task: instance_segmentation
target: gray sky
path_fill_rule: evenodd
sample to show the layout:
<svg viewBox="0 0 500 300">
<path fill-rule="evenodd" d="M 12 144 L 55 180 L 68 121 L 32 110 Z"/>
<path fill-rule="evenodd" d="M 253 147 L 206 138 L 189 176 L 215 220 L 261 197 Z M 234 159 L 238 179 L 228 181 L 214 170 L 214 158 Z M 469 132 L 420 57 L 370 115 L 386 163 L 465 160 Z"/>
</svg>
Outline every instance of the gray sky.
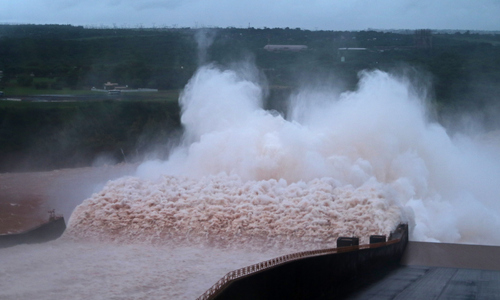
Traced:
<svg viewBox="0 0 500 300">
<path fill-rule="evenodd" d="M 256 28 L 271 27 L 286 27 L 308 29 L 342 30 L 385 29 L 414 29 L 419 28 L 444 29 L 500 30 L 500 0 L 0 0 L 0 23 L 61 24 L 132 27 L 140 26 L 149 27 L 157 26 L 198 27 L 245 27 L 249 25 Z"/>
</svg>

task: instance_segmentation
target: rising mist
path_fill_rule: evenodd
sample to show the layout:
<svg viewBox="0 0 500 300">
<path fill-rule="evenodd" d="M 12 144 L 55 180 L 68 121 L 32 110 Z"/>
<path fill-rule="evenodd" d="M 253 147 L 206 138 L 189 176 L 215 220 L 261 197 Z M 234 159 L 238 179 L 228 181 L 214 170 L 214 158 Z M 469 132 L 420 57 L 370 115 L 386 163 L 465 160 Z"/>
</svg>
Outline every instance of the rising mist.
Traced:
<svg viewBox="0 0 500 300">
<path fill-rule="evenodd" d="M 500 190 L 494 179 L 500 175 L 497 150 L 478 136 L 449 135 L 444 127 L 429 118 L 429 108 L 422 96 L 408 79 L 380 71 L 361 72 L 358 88 L 354 91 L 339 93 L 329 86 L 313 90 L 301 89 L 292 95 L 287 120 L 280 114 L 266 111 L 262 108 L 264 88 L 246 72 L 206 65 L 198 70 L 181 95 L 182 121 L 185 131 L 183 140 L 166 161 L 151 161 L 143 163 L 136 172 L 141 179 L 134 179 L 135 185 L 148 186 L 147 190 L 127 199 L 129 206 L 151 199 L 150 208 L 161 212 L 163 207 L 177 200 L 168 194 L 148 197 L 143 194 L 156 194 L 150 188 L 153 184 L 157 190 L 176 189 L 174 182 L 194 179 L 208 186 L 195 188 L 209 204 L 211 195 L 221 196 L 214 186 L 214 176 L 218 186 L 244 186 L 250 182 L 256 186 L 272 185 L 260 192 L 278 206 L 290 205 L 292 210 L 300 211 L 308 207 L 287 202 L 288 193 L 274 190 L 276 184 L 285 190 L 300 184 L 310 206 L 314 208 L 314 181 L 327 182 L 333 203 L 343 201 L 337 193 L 347 190 L 357 195 L 351 204 L 354 209 L 359 208 L 357 217 L 344 222 L 365 224 L 357 231 L 351 229 L 351 233 L 386 232 L 399 221 L 411 223 L 411 240 L 490 244 L 500 244 L 500 240 L 493 229 L 499 225 L 500 207 L 496 198 Z M 70 228 L 84 217 L 83 211 L 94 211 L 124 202 L 122 198 L 102 203 L 102 198 L 109 198 L 112 189 L 128 189 L 126 178 L 83 204 L 72 217 Z M 337 226 L 342 234 L 349 232 L 341 222 L 325 225 L 333 219 L 326 214 L 317 214 L 311 218 L 329 230 Z M 210 208 L 216 211 L 233 208 L 237 211 L 244 200 L 234 198 L 230 192 L 223 202 Z M 382 218 L 387 212 L 388 223 L 371 227 L 361 220 L 374 213 Z M 268 220 L 271 227 L 281 222 L 282 216 L 274 213 L 275 219 Z M 244 207 L 251 212 L 253 195 L 251 189 L 246 196 L 250 204 Z M 182 231 L 187 232 L 198 225 L 184 223 Z M 370 202 L 370 209 L 361 209 L 360 203 L 364 200 Z M 302 226 L 308 228 L 307 219 L 300 219 Z M 337 209 L 335 204 L 325 211 L 333 212 Z M 161 221 L 161 214 L 150 217 Z M 203 228 L 211 233 L 210 226 L 205 224 Z M 329 239 L 318 233 L 317 239 Z M 172 176 L 166 184 L 164 175 Z M 180 189 L 178 197 L 182 197 L 184 189 Z M 398 217 L 394 217 L 394 208 L 398 211 Z M 230 223 L 223 230 L 231 230 Z M 242 222 L 251 227 L 256 224 Z M 190 205 L 189 199 L 183 205 Z"/>
</svg>

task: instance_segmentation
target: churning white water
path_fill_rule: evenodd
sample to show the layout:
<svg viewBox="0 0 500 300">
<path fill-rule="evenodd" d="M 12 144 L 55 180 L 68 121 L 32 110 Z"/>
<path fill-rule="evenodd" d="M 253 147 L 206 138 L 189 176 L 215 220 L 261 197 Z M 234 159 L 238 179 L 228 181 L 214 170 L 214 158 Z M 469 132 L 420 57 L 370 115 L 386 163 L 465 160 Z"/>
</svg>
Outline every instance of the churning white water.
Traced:
<svg viewBox="0 0 500 300">
<path fill-rule="evenodd" d="M 337 235 L 352 234 L 365 237 L 371 234 L 387 234 L 400 221 L 410 222 L 412 240 L 471 243 L 500 244 L 500 237 L 495 230 L 500 224 L 500 187 L 497 183 L 500 173 L 500 156 L 497 148 L 479 139 L 462 135 L 449 136 L 442 126 L 429 120 L 425 102 L 407 80 L 379 71 L 363 72 L 356 91 L 339 94 L 328 90 L 302 90 L 293 95 L 288 119 L 262 108 L 264 91 L 251 67 L 236 70 L 223 70 L 210 65 L 200 68 L 181 94 L 182 120 L 185 130 L 183 143 L 174 150 L 167 161 L 151 161 L 143 163 L 137 170 L 138 178 L 124 178 L 111 184 L 77 208 L 71 218 L 68 234 L 81 237 L 127 240 L 155 240 L 170 239 L 228 246 L 258 240 L 266 245 L 290 246 L 306 244 L 315 248 L 323 243 L 331 245 Z"/>
</svg>

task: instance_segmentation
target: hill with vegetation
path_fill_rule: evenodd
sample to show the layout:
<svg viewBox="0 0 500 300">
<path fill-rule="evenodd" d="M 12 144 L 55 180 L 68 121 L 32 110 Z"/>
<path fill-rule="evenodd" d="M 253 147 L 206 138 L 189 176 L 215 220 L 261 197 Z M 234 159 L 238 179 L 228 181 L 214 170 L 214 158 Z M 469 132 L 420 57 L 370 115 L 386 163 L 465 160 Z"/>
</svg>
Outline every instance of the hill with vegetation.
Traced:
<svg viewBox="0 0 500 300">
<path fill-rule="evenodd" d="M 4 99 L 46 94 L 80 95 L 95 96 L 92 87 L 102 88 L 105 82 L 114 82 L 133 88 L 148 88 L 159 89 L 159 93 L 120 97 L 120 101 L 107 97 L 71 102 L 22 102 L 0 101 L 0 171 L 44 169 L 90 165 L 101 154 L 116 162 L 141 157 L 151 150 L 149 145 L 165 143 L 180 130 L 179 108 L 175 100 L 179 92 L 195 71 L 200 61 L 197 40 L 200 36 L 200 30 L 188 28 L 89 28 L 67 25 L 0 25 L 0 90 L 4 92 Z M 486 107 L 498 107 L 497 101 L 500 90 L 500 34 L 484 32 L 445 32 L 433 31 L 424 43 L 411 31 L 388 32 L 371 30 L 353 32 L 343 31 L 313 31 L 289 28 L 212 28 L 201 33 L 213 41 L 206 54 L 208 61 L 224 66 L 238 61 L 251 59 L 266 76 L 270 87 L 268 107 L 280 110 L 279 99 L 300 85 L 304 78 L 311 78 L 310 74 L 325 80 L 335 79 L 344 83 L 346 89 L 355 88 L 358 72 L 365 69 L 379 69 L 394 72 L 405 72 L 410 69 L 426 75 L 434 93 L 431 97 L 440 112 L 462 109 L 478 111 Z M 308 49 L 301 51 L 268 51 L 263 48 L 267 45 L 305 45 Z M 484 114 L 494 122 L 495 114 Z"/>
</svg>

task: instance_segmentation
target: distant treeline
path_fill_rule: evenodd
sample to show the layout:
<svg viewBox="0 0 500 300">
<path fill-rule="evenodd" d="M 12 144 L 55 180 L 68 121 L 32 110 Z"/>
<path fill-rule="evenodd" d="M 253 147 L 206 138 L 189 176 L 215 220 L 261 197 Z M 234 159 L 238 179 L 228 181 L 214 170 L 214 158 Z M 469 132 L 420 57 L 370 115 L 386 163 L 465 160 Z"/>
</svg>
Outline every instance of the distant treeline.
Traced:
<svg viewBox="0 0 500 300">
<path fill-rule="evenodd" d="M 324 83 L 342 82 L 345 90 L 356 87 L 358 72 L 365 69 L 379 69 L 397 72 L 411 69 L 414 74 L 425 74 L 431 83 L 431 97 L 441 112 L 458 109 L 479 110 L 484 107 L 499 107 L 500 83 L 500 35 L 464 32 L 448 33 L 434 32 L 423 46 L 412 32 L 399 33 L 376 31 L 311 31 L 298 28 L 216 28 L 203 30 L 212 31 L 214 39 L 206 54 L 208 61 L 225 66 L 244 60 L 252 60 L 265 75 L 271 88 L 271 98 L 266 107 L 281 110 L 284 106 L 280 99 L 302 84 L 304 80 L 316 79 Z M 146 87 L 164 90 L 181 89 L 198 67 L 197 29 L 185 28 L 90 28 L 66 25 L 0 25 L 0 89 L 9 97 L 8 90 L 22 95 L 23 88 L 40 90 L 41 94 L 60 89 L 88 90 L 92 87 L 100 88 L 109 81 L 132 87 Z M 138 158 L 153 150 L 165 154 L 166 148 L 152 149 L 153 145 L 166 145 L 169 139 L 180 130 L 179 107 L 175 102 L 142 101 L 113 101 L 53 103 L 0 102 L 0 171 L 57 168 L 89 165 L 102 153 L 115 162 Z M 268 52 L 264 48 L 266 44 L 281 45 L 306 45 L 308 50 Z"/>
<path fill-rule="evenodd" d="M 419 68 L 433 77 L 437 101 L 447 103 L 459 100 L 464 102 L 464 95 L 476 90 L 483 83 L 500 83 L 500 34 L 457 33 L 453 34 L 432 33 L 432 48 L 415 47 L 415 35 L 376 31 L 313 31 L 289 28 L 214 28 L 215 38 L 213 44 L 208 50 L 208 59 L 219 64 L 228 64 L 251 57 L 259 68 L 265 72 L 271 85 L 296 86 L 303 75 L 310 73 L 320 75 L 332 74 L 354 86 L 359 70 L 376 68 L 390 70 L 403 64 Z M 197 56 L 196 29 L 184 28 L 89 28 L 67 25 L 0 25 L 0 69 L 3 73 L 0 89 L 10 85 L 31 86 L 37 84 L 39 89 L 68 88 L 78 89 L 102 86 L 104 82 L 115 82 L 132 87 L 146 87 L 162 89 L 178 89 L 184 86 L 197 67 Z M 309 50 L 300 52 L 268 52 L 263 49 L 266 44 L 291 44 L 306 45 Z M 356 53 L 348 53 L 342 63 L 339 48 L 356 48 L 367 48 Z M 36 78 L 51 79 L 45 81 Z"/>
<path fill-rule="evenodd" d="M 57 168 L 78 167 L 106 163 L 111 164 L 125 161 L 133 162 L 153 153 L 159 158 L 163 158 L 168 152 L 169 140 L 177 138 L 180 131 L 179 110 L 176 102 L 146 102 L 132 101 L 122 102 L 106 100 L 108 101 L 78 102 L 22 102 L 0 101 L 0 172 L 12 171 L 45 170 Z"/>
</svg>

